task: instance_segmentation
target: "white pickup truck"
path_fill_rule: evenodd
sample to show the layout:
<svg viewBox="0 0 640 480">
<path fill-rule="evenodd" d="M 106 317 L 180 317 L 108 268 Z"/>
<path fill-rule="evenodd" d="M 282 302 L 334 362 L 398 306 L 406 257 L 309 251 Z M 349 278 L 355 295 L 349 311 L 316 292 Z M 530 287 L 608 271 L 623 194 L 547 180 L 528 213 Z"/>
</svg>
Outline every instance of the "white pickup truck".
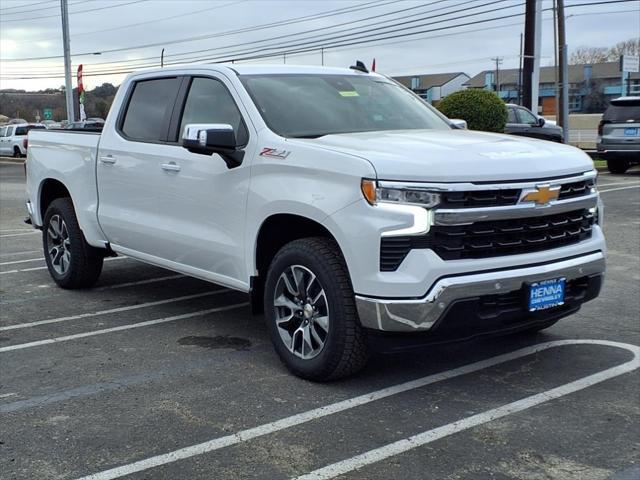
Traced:
<svg viewBox="0 0 640 480">
<path fill-rule="evenodd" d="M 63 288 L 87 288 L 97 281 L 105 256 L 120 254 L 251 294 L 253 311 L 263 311 L 277 354 L 294 374 L 319 381 L 344 377 L 363 367 L 372 348 L 394 350 L 489 334 L 540 330 L 571 314 L 599 294 L 605 270 L 605 248 L 594 166 L 588 156 L 575 148 L 550 142 L 460 129 L 404 87 L 382 75 L 351 69 L 281 66 L 210 65 L 159 69 L 130 75 L 120 87 L 102 133 L 63 131 L 31 131 L 27 164 L 28 212 L 33 226 L 42 230 L 45 255 L 51 277 Z"/>
</svg>

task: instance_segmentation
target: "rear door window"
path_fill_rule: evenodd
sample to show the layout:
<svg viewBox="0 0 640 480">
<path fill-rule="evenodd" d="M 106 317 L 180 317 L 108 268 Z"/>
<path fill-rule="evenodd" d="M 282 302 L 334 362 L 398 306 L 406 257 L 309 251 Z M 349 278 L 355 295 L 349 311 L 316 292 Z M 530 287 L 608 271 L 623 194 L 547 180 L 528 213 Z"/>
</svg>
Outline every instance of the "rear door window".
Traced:
<svg viewBox="0 0 640 480">
<path fill-rule="evenodd" d="M 166 141 L 169 122 L 181 81 L 181 77 L 172 77 L 135 82 L 121 127 L 121 132 L 130 140 L 153 143 Z"/>
</svg>

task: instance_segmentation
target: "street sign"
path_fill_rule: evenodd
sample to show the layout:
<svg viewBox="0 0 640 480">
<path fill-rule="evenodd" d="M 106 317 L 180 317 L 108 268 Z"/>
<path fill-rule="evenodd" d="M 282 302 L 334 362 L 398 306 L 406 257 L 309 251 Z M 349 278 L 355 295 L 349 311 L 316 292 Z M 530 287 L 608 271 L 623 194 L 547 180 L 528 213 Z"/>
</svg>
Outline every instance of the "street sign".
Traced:
<svg viewBox="0 0 640 480">
<path fill-rule="evenodd" d="M 637 55 L 621 55 L 621 72 L 640 72 L 640 57 Z"/>
<path fill-rule="evenodd" d="M 51 108 L 44 108 L 43 110 L 43 114 L 44 120 L 53 120 L 53 109 Z"/>
</svg>

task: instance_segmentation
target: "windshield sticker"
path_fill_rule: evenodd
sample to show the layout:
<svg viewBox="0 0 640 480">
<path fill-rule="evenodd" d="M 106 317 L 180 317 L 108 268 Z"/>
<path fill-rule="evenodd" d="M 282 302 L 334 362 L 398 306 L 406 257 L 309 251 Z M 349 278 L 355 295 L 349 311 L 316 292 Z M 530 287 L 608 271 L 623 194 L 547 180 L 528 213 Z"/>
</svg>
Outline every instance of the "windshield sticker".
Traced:
<svg viewBox="0 0 640 480">
<path fill-rule="evenodd" d="M 286 159 L 289 155 L 292 152 L 285 150 L 280 150 L 273 148 L 264 147 L 261 151 L 259 155 L 261 156 L 282 159 Z"/>
<path fill-rule="evenodd" d="M 358 97 L 359 95 L 357 91 L 339 91 L 339 94 L 343 97 Z"/>
</svg>

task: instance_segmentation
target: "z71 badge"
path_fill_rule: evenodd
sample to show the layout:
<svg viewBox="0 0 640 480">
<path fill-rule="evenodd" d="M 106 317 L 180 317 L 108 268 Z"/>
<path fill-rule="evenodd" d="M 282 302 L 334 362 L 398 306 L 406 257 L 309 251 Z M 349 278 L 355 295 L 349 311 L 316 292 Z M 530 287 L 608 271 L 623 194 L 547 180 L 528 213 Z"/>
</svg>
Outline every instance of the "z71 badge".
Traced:
<svg viewBox="0 0 640 480">
<path fill-rule="evenodd" d="M 261 151 L 259 155 L 262 156 L 281 159 L 286 159 L 289 155 L 292 152 L 285 150 L 279 150 L 274 148 L 270 148 L 264 147 Z"/>
</svg>

